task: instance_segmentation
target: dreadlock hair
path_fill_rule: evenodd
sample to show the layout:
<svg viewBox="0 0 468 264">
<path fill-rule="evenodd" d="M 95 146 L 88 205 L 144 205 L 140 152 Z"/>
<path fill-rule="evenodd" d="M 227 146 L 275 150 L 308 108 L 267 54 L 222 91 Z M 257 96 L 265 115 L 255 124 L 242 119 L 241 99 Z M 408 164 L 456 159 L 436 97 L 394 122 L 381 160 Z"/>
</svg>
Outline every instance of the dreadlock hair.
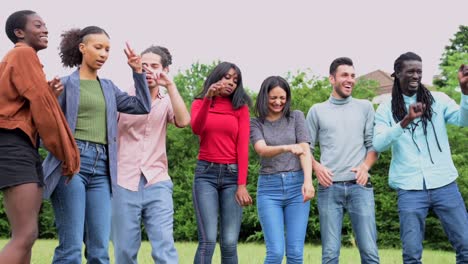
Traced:
<svg viewBox="0 0 468 264">
<path fill-rule="evenodd" d="M 160 56 L 161 58 L 161 63 L 163 68 L 166 68 L 172 64 L 172 56 L 168 49 L 164 47 L 160 46 L 155 46 L 153 45 L 148 48 L 144 50 L 141 54 L 142 55 L 149 53 L 153 53 Z"/>
<path fill-rule="evenodd" d="M 61 59 L 63 67 L 71 67 L 78 66 L 82 63 L 83 56 L 79 49 L 79 44 L 85 41 L 86 36 L 93 34 L 105 34 L 109 38 L 110 38 L 106 31 L 100 27 L 94 26 L 89 26 L 82 29 L 76 28 L 68 30 L 61 34 L 62 39 L 59 46 L 59 55 Z"/>
<path fill-rule="evenodd" d="M 17 11 L 11 14 L 7 19 L 5 26 L 5 31 L 9 39 L 15 44 L 19 41 L 20 41 L 14 32 L 17 28 L 18 29 L 24 30 L 26 26 L 27 20 L 27 16 L 31 15 L 36 14 L 36 12 L 29 10 L 20 10 L 22 11 Z"/>
<path fill-rule="evenodd" d="M 392 75 L 394 78 L 394 82 L 392 90 L 392 98 L 391 103 L 393 119 L 397 123 L 401 121 L 407 114 L 406 106 L 404 101 L 402 88 L 400 86 L 400 81 L 396 73 L 400 73 L 403 66 L 403 62 L 408 61 L 416 61 L 423 62 L 420 56 L 412 52 L 407 52 L 401 55 L 394 61 L 394 72 Z M 439 150 L 442 152 L 432 120 L 433 111 L 432 106 L 434 99 L 430 91 L 420 82 L 416 95 L 417 102 L 421 102 L 425 107 L 423 114 L 420 118 L 427 146 L 432 164 L 433 162 L 427 139 L 427 127 L 429 121 L 432 126 Z M 414 137 L 414 131 L 418 125 L 412 122 L 411 127 L 412 136 Z M 413 137 L 413 142 L 420 151 L 419 146 L 418 146 Z"/>
</svg>

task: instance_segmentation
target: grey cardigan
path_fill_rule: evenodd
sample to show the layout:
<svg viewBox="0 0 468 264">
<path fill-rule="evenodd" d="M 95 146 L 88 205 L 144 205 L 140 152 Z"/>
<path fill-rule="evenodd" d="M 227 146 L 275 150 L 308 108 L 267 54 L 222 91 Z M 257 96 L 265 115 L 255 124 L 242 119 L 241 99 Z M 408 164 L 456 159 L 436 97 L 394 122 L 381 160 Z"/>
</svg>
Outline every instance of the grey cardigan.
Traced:
<svg viewBox="0 0 468 264">
<path fill-rule="evenodd" d="M 109 167 L 112 186 L 117 185 L 117 128 L 118 112 L 133 114 L 148 114 L 151 109 L 151 98 L 144 73 L 141 74 L 133 72 L 133 77 L 136 89 L 136 96 L 131 96 L 121 90 L 109 80 L 105 79 L 98 79 L 101 85 L 106 104 L 107 142 Z M 72 132 L 74 133 L 76 125 L 79 106 L 80 88 L 79 70 L 77 70 L 70 75 L 60 78 L 64 86 L 64 92 L 57 98 L 66 118 Z M 61 177 L 61 163 L 56 157 L 49 153 L 43 163 L 43 170 L 45 186 L 44 187 L 44 198 L 50 198 Z"/>
</svg>

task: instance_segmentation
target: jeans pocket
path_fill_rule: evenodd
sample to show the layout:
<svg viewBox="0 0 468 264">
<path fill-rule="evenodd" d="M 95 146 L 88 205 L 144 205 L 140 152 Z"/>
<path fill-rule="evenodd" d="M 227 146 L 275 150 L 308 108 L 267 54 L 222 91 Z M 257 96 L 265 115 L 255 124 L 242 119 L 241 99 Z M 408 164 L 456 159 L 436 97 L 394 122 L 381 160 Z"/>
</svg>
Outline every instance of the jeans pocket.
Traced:
<svg viewBox="0 0 468 264">
<path fill-rule="evenodd" d="M 357 184 L 358 185 L 362 188 L 368 190 L 373 190 L 373 187 L 371 183 L 369 182 L 368 181 L 365 185 Z"/>
<path fill-rule="evenodd" d="M 328 189 L 330 187 L 326 187 L 320 184 L 318 184 L 318 190 L 320 191 L 324 191 Z"/>
<path fill-rule="evenodd" d="M 229 173 L 236 176 L 238 175 L 238 168 L 237 164 L 228 164 L 227 167 Z"/>
<path fill-rule="evenodd" d="M 203 174 L 207 172 L 213 165 L 213 163 L 209 162 L 201 161 L 197 161 L 197 164 L 195 170 L 195 174 Z"/>
</svg>

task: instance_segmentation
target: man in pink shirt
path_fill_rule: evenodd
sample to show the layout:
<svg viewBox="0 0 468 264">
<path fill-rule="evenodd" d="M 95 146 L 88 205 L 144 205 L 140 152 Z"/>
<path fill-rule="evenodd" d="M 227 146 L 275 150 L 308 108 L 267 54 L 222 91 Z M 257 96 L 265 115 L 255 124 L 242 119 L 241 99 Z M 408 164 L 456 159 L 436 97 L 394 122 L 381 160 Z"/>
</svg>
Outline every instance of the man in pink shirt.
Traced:
<svg viewBox="0 0 468 264">
<path fill-rule="evenodd" d="M 173 204 L 172 195 L 173 185 L 168 172 L 168 165 L 166 153 L 166 131 L 168 122 L 178 127 L 186 127 L 190 122 L 190 115 L 172 79 L 168 77 L 169 67 L 172 62 L 172 56 L 166 48 L 158 46 L 151 46 L 142 53 L 141 57 L 152 99 L 152 105 L 150 113 L 146 115 L 134 115 L 120 114 L 118 126 L 119 131 L 118 168 L 117 186 L 114 190 L 112 202 L 112 237 L 116 264 L 123 264 L 137 263 L 137 255 L 141 242 L 141 222 L 143 222 L 152 247 L 152 256 L 154 261 L 158 263 L 178 263 L 178 258 L 173 239 Z M 166 87 L 167 93 L 161 92 L 160 87 Z"/>
</svg>

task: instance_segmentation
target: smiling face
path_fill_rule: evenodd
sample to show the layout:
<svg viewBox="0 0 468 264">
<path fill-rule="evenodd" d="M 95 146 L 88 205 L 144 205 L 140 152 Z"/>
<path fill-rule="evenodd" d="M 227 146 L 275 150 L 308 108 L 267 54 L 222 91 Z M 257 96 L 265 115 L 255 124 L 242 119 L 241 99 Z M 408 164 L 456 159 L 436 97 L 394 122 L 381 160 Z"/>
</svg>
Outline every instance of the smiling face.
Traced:
<svg viewBox="0 0 468 264">
<path fill-rule="evenodd" d="M 275 116 L 282 113 L 284 109 L 287 99 L 287 94 L 285 90 L 279 86 L 277 86 L 273 88 L 268 92 L 268 109 L 269 115 Z"/>
<path fill-rule="evenodd" d="M 35 14 L 30 14 L 32 15 L 27 15 L 27 21 L 24 29 L 15 29 L 15 33 L 19 40 L 19 42 L 22 42 L 32 47 L 37 51 L 47 48 L 48 44 L 48 31 L 45 23 L 39 15 Z"/>
<path fill-rule="evenodd" d="M 399 80 L 400 87 L 404 95 L 410 96 L 414 95 L 418 90 L 420 86 L 422 77 L 422 62 L 415 60 L 409 60 L 402 63 L 401 71 L 395 74 Z"/>
<path fill-rule="evenodd" d="M 79 44 L 79 49 L 83 56 L 82 64 L 81 65 L 95 71 L 99 70 L 104 64 L 108 58 L 109 54 L 110 46 L 109 38 L 103 33 L 101 34 L 90 34 L 85 36 L 83 42 Z"/>
<path fill-rule="evenodd" d="M 334 75 L 329 75 L 329 80 L 333 87 L 332 96 L 339 99 L 344 99 L 351 96 L 355 83 L 355 71 L 353 66 L 347 65 L 338 66 Z"/>
<path fill-rule="evenodd" d="M 221 80 L 223 84 L 223 88 L 219 91 L 219 95 L 225 97 L 229 96 L 234 92 L 237 87 L 238 83 L 238 75 L 235 69 L 231 68 L 223 77 Z"/>
</svg>

